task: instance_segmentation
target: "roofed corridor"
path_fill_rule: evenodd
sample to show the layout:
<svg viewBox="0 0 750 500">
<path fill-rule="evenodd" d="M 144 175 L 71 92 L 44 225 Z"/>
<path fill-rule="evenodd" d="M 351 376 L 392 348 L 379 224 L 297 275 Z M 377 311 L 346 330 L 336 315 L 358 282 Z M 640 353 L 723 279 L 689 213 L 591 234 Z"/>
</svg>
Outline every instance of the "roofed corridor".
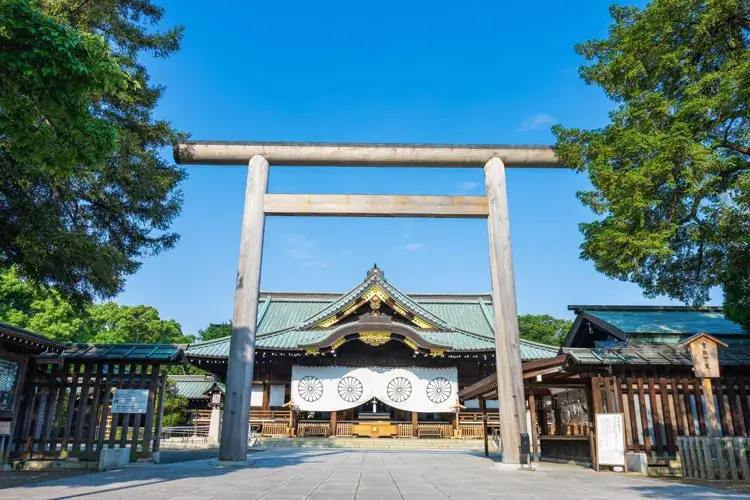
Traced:
<svg viewBox="0 0 750 500">
<path fill-rule="evenodd" d="M 255 466 L 243 468 L 210 467 L 207 460 L 145 467 L 133 466 L 119 471 L 99 473 L 2 491 L 3 500 L 52 498 L 99 499 L 137 498 L 141 500 L 160 499 L 257 499 L 396 500 L 548 498 L 563 499 L 628 499 L 649 498 L 712 499 L 750 498 L 749 496 L 662 480 L 647 479 L 611 473 L 598 473 L 574 466 L 544 465 L 545 469 L 531 472 L 496 468 L 492 462 L 470 453 L 442 451 L 401 451 L 301 450 L 284 449 L 252 453 Z"/>
</svg>

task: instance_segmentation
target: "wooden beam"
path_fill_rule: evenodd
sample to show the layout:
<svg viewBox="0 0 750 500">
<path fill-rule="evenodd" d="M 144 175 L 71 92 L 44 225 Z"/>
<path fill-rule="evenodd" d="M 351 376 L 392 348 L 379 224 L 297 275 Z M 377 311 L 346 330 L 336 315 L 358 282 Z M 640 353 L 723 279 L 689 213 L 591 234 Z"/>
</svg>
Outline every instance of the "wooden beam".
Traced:
<svg viewBox="0 0 750 500">
<path fill-rule="evenodd" d="M 261 156 L 255 156 L 249 161 L 242 225 L 239 263 L 237 272 L 225 398 L 219 456 L 222 461 L 245 462 L 247 454 L 248 425 L 255 350 L 255 341 L 264 225 L 263 198 L 267 189 L 269 170 L 269 163 Z"/>
<path fill-rule="evenodd" d="M 564 167 L 550 146 L 504 145 L 371 144 L 335 143 L 244 142 L 189 141 L 173 145 L 174 159 L 178 164 L 203 165 L 245 165 L 254 155 L 261 155 L 274 166 L 407 166 L 434 167 L 469 167 L 480 168 L 492 158 L 497 157 L 508 167 Z"/>
<path fill-rule="evenodd" d="M 485 183 L 489 206 L 488 227 L 490 263 L 493 302 L 498 396 L 501 440 L 503 449 L 502 461 L 507 464 L 520 464 L 520 435 L 527 432 L 523 377 L 517 309 L 511 249 L 511 245 L 505 172 L 505 166 L 499 157 L 493 157 L 485 164 Z"/>
<path fill-rule="evenodd" d="M 266 215 L 297 216 L 337 216 L 424 217 L 483 218 L 488 216 L 489 210 L 487 198 L 483 196 L 412 196 L 390 195 L 342 195 L 320 194 L 305 195 L 295 194 L 266 194 L 264 198 L 264 211 Z"/>
</svg>

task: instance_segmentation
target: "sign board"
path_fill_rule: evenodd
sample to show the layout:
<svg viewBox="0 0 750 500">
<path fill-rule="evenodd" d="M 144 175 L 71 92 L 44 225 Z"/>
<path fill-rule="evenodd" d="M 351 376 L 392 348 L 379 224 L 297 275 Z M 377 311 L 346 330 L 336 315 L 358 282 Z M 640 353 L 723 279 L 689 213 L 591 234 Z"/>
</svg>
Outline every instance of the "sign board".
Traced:
<svg viewBox="0 0 750 500">
<path fill-rule="evenodd" d="M 0 421 L 0 436 L 6 435 L 10 435 L 11 433 L 11 421 Z"/>
<path fill-rule="evenodd" d="M 696 376 L 702 378 L 716 378 L 720 377 L 718 353 L 718 346 L 709 336 L 701 336 L 689 344 L 693 365 L 693 369 Z"/>
<path fill-rule="evenodd" d="M 148 400 L 148 389 L 116 389 L 112 401 L 112 406 L 111 413 L 125 413 L 144 414 L 147 412 Z"/>
<path fill-rule="evenodd" d="M 597 465 L 625 466 L 625 438 L 624 415 L 621 413 L 596 413 L 596 433 Z"/>
</svg>

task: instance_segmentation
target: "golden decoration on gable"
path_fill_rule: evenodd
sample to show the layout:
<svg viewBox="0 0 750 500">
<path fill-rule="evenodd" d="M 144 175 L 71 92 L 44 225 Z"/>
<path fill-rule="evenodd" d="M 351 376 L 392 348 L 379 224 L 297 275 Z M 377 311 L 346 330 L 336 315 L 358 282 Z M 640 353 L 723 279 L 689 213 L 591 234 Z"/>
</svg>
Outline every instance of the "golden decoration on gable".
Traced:
<svg viewBox="0 0 750 500">
<path fill-rule="evenodd" d="M 320 353 L 319 349 L 315 348 L 306 348 L 305 352 L 308 355 L 316 356 L 320 354 Z"/>
<path fill-rule="evenodd" d="M 414 324 L 423 329 L 431 329 L 435 328 L 429 323 L 415 316 L 411 320 Z"/>
<path fill-rule="evenodd" d="M 388 332 L 361 332 L 359 335 L 359 340 L 371 346 L 376 347 L 384 344 L 391 339 L 391 334 Z"/>
<path fill-rule="evenodd" d="M 336 317 L 336 315 L 334 315 L 322 321 L 316 325 L 314 326 L 321 328 L 325 328 L 331 326 L 337 322 L 339 318 Z"/>
<path fill-rule="evenodd" d="M 396 304 L 394 304 L 393 307 L 394 311 L 399 314 L 403 316 L 407 317 L 408 315 L 407 311 L 400 306 Z"/>
<path fill-rule="evenodd" d="M 346 340 L 344 337 L 342 337 L 338 339 L 331 345 L 331 347 L 334 351 L 335 350 L 346 342 Z"/>
<path fill-rule="evenodd" d="M 382 302 L 381 298 L 377 295 L 375 295 L 370 299 L 369 304 L 372 310 L 377 311 L 381 306 Z"/>
<path fill-rule="evenodd" d="M 443 357 L 445 352 L 444 350 L 432 349 L 429 351 L 429 355 L 433 357 Z"/>
<path fill-rule="evenodd" d="M 411 339 L 407 337 L 405 337 L 402 342 L 415 351 L 419 350 L 418 349 L 418 347 L 416 343 Z"/>
</svg>

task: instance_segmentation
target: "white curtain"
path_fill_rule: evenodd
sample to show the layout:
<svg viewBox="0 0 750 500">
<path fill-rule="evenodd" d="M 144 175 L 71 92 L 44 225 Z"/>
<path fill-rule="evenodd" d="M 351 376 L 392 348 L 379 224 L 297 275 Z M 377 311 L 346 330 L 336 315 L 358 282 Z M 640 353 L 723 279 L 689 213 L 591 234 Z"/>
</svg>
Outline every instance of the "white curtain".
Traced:
<svg viewBox="0 0 750 500">
<path fill-rule="evenodd" d="M 329 367 L 315 367 L 293 366 L 292 377 L 291 398 L 301 411 L 337 411 L 355 407 L 368 402 L 375 398 L 391 406 L 402 410 L 423 413 L 438 413 L 455 411 L 450 407 L 457 402 L 457 370 L 453 368 L 391 368 L 373 367 L 357 368 L 333 366 Z"/>
<path fill-rule="evenodd" d="M 269 407 L 278 407 L 282 406 L 285 402 L 285 385 L 271 385 L 270 390 L 270 400 Z"/>
<path fill-rule="evenodd" d="M 263 385 L 259 384 L 253 384 L 251 389 L 250 402 L 251 407 L 262 407 L 263 401 Z"/>
</svg>

